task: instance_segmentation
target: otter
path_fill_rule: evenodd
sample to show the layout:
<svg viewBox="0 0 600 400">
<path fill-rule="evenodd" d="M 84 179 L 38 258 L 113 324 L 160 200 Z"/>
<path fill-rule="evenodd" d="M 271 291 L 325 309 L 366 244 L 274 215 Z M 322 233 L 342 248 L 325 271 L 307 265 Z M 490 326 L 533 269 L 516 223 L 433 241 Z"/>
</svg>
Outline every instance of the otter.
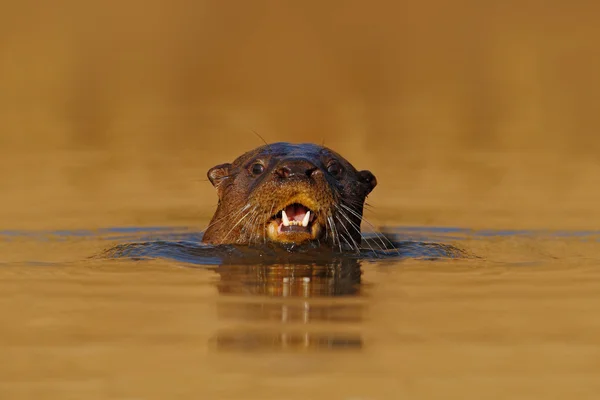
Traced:
<svg viewBox="0 0 600 400">
<path fill-rule="evenodd" d="M 281 142 L 264 145 L 243 154 L 232 163 L 220 164 L 210 169 L 206 175 L 216 189 L 219 199 L 216 211 L 201 240 L 207 244 L 230 244 L 247 245 L 271 242 L 283 244 L 299 244 L 309 242 L 343 249 L 350 248 L 358 251 L 362 237 L 360 228 L 365 200 L 378 183 L 375 177 L 369 170 L 358 171 L 345 158 L 328 148 L 310 143 L 295 144 Z"/>
</svg>

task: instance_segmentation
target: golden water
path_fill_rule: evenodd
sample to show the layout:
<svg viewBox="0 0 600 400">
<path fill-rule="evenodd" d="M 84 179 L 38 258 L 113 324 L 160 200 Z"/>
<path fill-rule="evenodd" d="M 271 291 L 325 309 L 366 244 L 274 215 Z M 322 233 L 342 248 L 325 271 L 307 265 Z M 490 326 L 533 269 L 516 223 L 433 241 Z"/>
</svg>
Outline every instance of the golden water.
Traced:
<svg viewBox="0 0 600 400">
<path fill-rule="evenodd" d="M 335 293 L 336 279 L 318 273 L 319 267 L 291 267 L 226 266 L 205 269 L 172 260 L 131 261 L 83 259 L 119 240 L 76 239 L 42 241 L 22 238 L 2 245 L 2 254 L 18 253 L 17 259 L 35 261 L 69 259 L 65 262 L 49 261 L 45 264 L 15 263 L 0 266 L 0 311 L 3 321 L 0 333 L 0 391 L 3 399 L 47 398 L 126 399 L 204 398 L 277 399 L 329 398 L 336 399 L 448 398 L 595 398 L 600 390 L 600 270 L 598 266 L 598 236 L 586 243 L 579 238 L 512 238 L 481 239 L 477 245 L 461 241 L 462 246 L 476 250 L 483 260 L 422 261 L 408 258 L 387 263 L 363 263 L 360 283 Z"/>
<path fill-rule="evenodd" d="M 0 31 L 0 399 L 597 399 L 600 395 L 600 122 L 597 111 L 600 67 L 598 5 L 578 0 L 560 5 L 531 1 L 484 5 L 478 1 L 414 3 L 308 2 L 293 6 L 278 2 L 173 2 L 158 1 L 112 4 L 104 2 L 25 2 L 2 5 Z M 410 239 L 453 244 L 477 257 L 436 260 L 412 258 L 360 263 L 362 275 L 345 281 L 322 267 L 204 266 L 175 257 L 138 260 L 89 258 L 116 244 L 168 237 L 175 231 L 194 237 L 207 225 L 217 198 L 204 173 L 211 167 L 260 144 L 252 129 L 271 140 L 323 142 L 348 158 L 357 168 L 372 170 L 380 183 L 368 200 L 374 209 L 365 216 L 378 227 L 396 227 Z"/>
</svg>

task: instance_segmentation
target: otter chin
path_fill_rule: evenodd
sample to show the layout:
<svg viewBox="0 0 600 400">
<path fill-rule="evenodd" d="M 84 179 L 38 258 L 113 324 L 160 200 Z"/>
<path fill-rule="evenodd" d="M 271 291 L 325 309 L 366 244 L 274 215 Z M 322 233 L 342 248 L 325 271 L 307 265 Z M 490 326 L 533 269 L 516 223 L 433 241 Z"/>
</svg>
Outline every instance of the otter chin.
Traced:
<svg viewBox="0 0 600 400">
<path fill-rule="evenodd" d="M 377 184 L 375 176 L 368 170 L 358 171 L 345 159 L 330 149 L 311 143 L 296 144 L 280 142 L 261 146 L 242 155 L 231 163 L 221 164 L 210 169 L 207 174 L 219 197 L 217 209 L 202 239 L 203 243 L 218 244 L 256 244 L 269 242 L 293 244 L 312 242 L 333 247 L 358 249 L 361 241 L 361 224 L 364 204 L 367 196 Z"/>
</svg>

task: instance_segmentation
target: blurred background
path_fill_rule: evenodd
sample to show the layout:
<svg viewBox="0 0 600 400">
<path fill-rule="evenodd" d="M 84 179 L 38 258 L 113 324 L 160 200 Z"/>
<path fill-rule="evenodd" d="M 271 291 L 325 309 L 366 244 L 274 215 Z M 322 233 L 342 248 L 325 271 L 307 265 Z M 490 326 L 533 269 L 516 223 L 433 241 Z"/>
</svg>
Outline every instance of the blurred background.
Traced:
<svg viewBox="0 0 600 400">
<path fill-rule="evenodd" d="M 190 225 L 202 228 L 213 213 L 217 197 L 206 177 L 206 170 L 262 143 L 251 131 L 258 131 L 267 141 L 318 142 L 337 150 L 360 169 L 371 169 L 380 183 L 368 200 L 375 208 L 366 216 L 376 224 L 440 225 L 493 228 L 597 228 L 600 217 L 600 145 L 598 108 L 600 104 L 600 5 L 584 0 L 567 1 L 516 0 L 484 2 L 478 0 L 372 1 L 183 0 L 107 1 L 40 1 L 3 2 L 0 18 L 0 218 L 3 228 L 85 228 L 121 225 Z"/>
</svg>

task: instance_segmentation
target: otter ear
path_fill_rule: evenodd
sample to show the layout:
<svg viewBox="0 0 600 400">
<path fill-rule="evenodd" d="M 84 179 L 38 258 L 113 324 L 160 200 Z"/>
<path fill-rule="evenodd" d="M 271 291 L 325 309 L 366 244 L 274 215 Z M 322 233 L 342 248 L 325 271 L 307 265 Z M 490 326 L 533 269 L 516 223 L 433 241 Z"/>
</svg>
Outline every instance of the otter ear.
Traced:
<svg viewBox="0 0 600 400">
<path fill-rule="evenodd" d="M 212 168 L 207 172 L 207 176 L 210 181 L 217 190 L 220 196 L 221 191 L 220 188 L 221 185 L 229 176 L 231 164 L 227 163 L 225 164 L 221 164 L 216 166 Z"/>
<path fill-rule="evenodd" d="M 366 194 L 368 194 L 375 188 L 377 184 L 377 180 L 375 176 L 369 171 L 368 170 L 364 170 L 358 172 L 361 182 L 367 185 L 367 189 Z"/>
</svg>

